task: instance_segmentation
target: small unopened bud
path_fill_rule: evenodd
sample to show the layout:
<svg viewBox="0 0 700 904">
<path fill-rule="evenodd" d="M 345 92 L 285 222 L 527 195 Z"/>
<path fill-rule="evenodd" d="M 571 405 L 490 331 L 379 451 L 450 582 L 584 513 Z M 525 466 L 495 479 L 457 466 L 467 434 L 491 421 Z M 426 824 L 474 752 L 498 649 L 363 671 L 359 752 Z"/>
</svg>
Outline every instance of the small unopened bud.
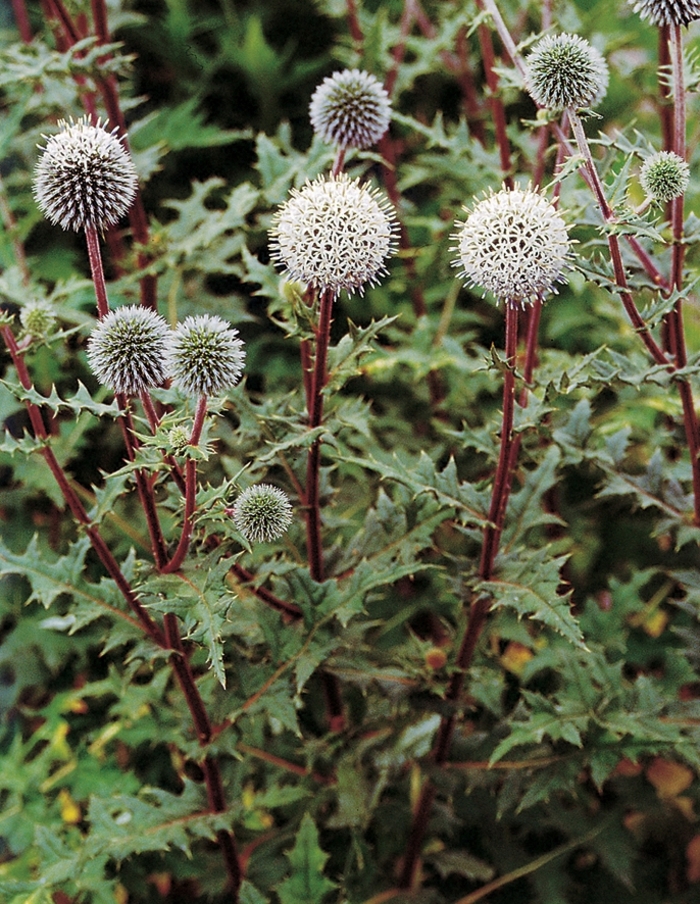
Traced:
<svg viewBox="0 0 700 904">
<path fill-rule="evenodd" d="M 27 301 L 20 311 L 20 320 L 24 333 L 35 340 L 46 340 L 53 331 L 56 323 L 56 314 L 54 309 L 48 301 L 41 299 Z"/>
<path fill-rule="evenodd" d="M 639 178 L 643 190 L 648 199 L 661 203 L 665 203 L 683 195 L 688 186 L 690 178 L 690 169 L 688 164 L 678 155 L 672 152 L 660 151 L 649 156 L 645 161 L 641 169 Z"/>
<path fill-rule="evenodd" d="M 242 492 L 229 511 L 238 530 L 249 542 L 272 541 L 282 536 L 292 522 L 293 510 L 288 497 L 282 490 L 267 484 L 256 484 Z"/>
</svg>

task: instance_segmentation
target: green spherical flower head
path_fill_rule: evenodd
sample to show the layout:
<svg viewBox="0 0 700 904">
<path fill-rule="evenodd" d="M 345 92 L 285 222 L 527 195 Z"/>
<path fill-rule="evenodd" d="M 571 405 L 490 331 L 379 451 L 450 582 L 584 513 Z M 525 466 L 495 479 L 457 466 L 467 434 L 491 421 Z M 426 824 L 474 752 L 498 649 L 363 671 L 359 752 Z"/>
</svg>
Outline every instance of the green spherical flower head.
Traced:
<svg viewBox="0 0 700 904">
<path fill-rule="evenodd" d="M 276 214 L 274 226 L 270 233 L 271 258 L 286 270 L 289 278 L 321 290 L 330 290 L 336 297 L 343 288 L 350 293 L 357 291 L 362 294 L 366 285 L 375 284 L 380 276 L 386 273 L 385 260 L 396 251 L 398 225 L 393 210 L 384 196 L 344 174 L 334 177 L 320 177 L 304 186 L 301 190 L 292 189 L 290 198 Z"/>
<path fill-rule="evenodd" d="M 607 64 L 599 52 L 584 39 L 576 35 L 563 34 L 555 36 L 549 34 L 540 40 L 527 59 L 527 88 L 534 101 L 540 106 L 553 110 L 590 108 L 598 104 L 606 93 L 609 76 Z"/>
<path fill-rule="evenodd" d="M 690 178 L 690 167 L 680 156 L 672 152 L 662 151 L 651 155 L 645 161 L 640 172 L 640 182 L 646 196 L 654 201 L 661 203 L 668 202 L 684 194 L 688 186 Z"/>
<path fill-rule="evenodd" d="M 247 489 L 238 497 L 231 511 L 234 523 L 239 532 L 250 542 L 271 541 L 280 537 L 288 528 L 292 521 L 293 510 L 288 497 L 282 490 L 267 484 L 258 484 Z"/>
<path fill-rule="evenodd" d="M 316 88 L 310 103 L 310 120 L 315 132 L 327 142 L 342 147 L 368 148 L 380 140 L 389 127 L 391 112 L 390 100 L 383 86 L 372 74 L 356 69 L 335 73 L 327 78 Z"/>
<path fill-rule="evenodd" d="M 687 25 L 692 21 L 700 18 L 700 0 L 635 0 L 632 5 L 634 10 L 643 18 L 658 26 L 669 25 Z"/>
<path fill-rule="evenodd" d="M 169 329 L 164 319 L 150 309 L 140 306 L 125 306 L 108 313 L 97 325 L 89 339 L 87 353 L 90 367 L 100 383 L 119 393 L 130 395 L 138 394 L 145 389 L 162 384 L 168 376 L 166 369 L 167 345 Z"/>
<path fill-rule="evenodd" d="M 95 126 L 84 117 L 75 122 L 60 121 L 61 132 L 48 138 L 35 170 L 34 194 L 39 207 L 52 224 L 76 231 L 86 228 L 104 229 L 118 221 L 130 208 L 136 195 L 137 185 L 137 174 L 131 158 L 116 135 L 117 129 L 109 131 L 97 121 Z"/>
<path fill-rule="evenodd" d="M 563 281 L 562 275 L 570 251 L 570 242 L 566 225 L 551 203 L 537 191 L 505 188 L 481 200 L 469 213 L 466 222 L 455 224 L 461 228 L 452 236 L 458 243 L 455 249 L 459 256 L 453 262 L 468 285 L 482 287 L 507 304 L 523 306 L 556 291 L 556 283 Z"/>
<path fill-rule="evenodd" d="M 174 385 L 186 394 L 196 396 L 208 396 L 215 395 L 236 385 L 242 373 L 245 360 L 244 344 L 235 328 L 217 316 L 201 315 L 187 317 L 172 334 L 169 344 L 169 370 Z"/>
<path fill-rule="evenodd" d="M 46 339 L 53 331 L 56 321 L 56 313 L 48 301 L 40 299 L 28 301 L 22 308 L 20 312 L 20 322 L 25 334 L 35 339 Z"/>
</svg>

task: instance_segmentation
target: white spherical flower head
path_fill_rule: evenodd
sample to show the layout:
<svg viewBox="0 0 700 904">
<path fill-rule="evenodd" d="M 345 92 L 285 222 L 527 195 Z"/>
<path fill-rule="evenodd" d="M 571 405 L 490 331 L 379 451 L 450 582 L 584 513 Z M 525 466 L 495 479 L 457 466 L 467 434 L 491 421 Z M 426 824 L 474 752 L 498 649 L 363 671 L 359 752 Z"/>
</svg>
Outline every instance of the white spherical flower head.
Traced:
<svg viewBox="0 0 700 904">
<path fill-rule="evenodd" d="M 247 489 L 239 496 L 231 510 L 234 523 L 239 532 L 250 542 L 271 541 L 280 537 L 288 528 L 292 521 L 293 510 L 288 497 L 282 490 L 267 484 L 258 484 Z"/>
<path fill-rule="evenodd" d="M 523 306 L 556 291 L 556 283 L 561 282 L 570 247 L 566 224 L 549 201 L 536 190 L 504 189 L 481 200 L 469 213 L 466 222 L 455 224 L 461 227 L 452 237 L 457 240 L 458 258 L 453 262 L 468 285 L 482 287 L 507 304 Z"/>
<path fill-rule="evenodd" d="M 527 88 L 534 101 L 541 106 L 553 110 L 590 108 L 596 106 L 604 97 L 607 90 L 609 75 L 608 67 L 602 56 L 589 42 L 577 35 L 548 35 L 541 39 L 527 58 Z"/>
<path fill-rule="evenodd" d="M 94 126 L 84 117 L 76 122 L 60 121 L 61 131 L 47 139 L 47 143 L 36 166 L 34 180 L 34 195 L 41 210 L 51 223 L 64 229 L 78 231 L 85 228 L 102 229 L 117 222 L 130 208 L 136 195 L 137 185 L 137 174 L 130 156 L 116 135 L 117 129 L 109 131 L 98 122 Z"/>
<path fill-rule="evenodd" d="M 661 203 L 668 202 L 684 194 L 688 186 L 690 178 L 690 167 L 680 156 L 672 152 L 662 151 L 653 154 L 646 159 L 640 171 L 640 182 L 646 196 L 654 201 Z"/>
<path fill-rule="evenodd" d="M 174 385 L 188 395 L 199 396 L 215 395 L 236 385 L 243 371 L 245 356 L 244 344 L 235 328 L 217 316 L 202 315 L 187 317 L 175 330 L 169 339 L 168 368 Z"/>
<path fill-rule="evenodd" d="M 309 110 L 311 123 L 315 132 L 328 142 L 341 148 L 354 147 L 363 149 L 368 148 L 380 140 L 389 127 L 391 112 L 389 96 L 378 79 L 364 71 L 354 69 L 338 72 L 326 78 L 316 89 L 312 97 Z"/>
<path fill-rule="evenodd" d="M 145 389 L 162 384 L 168 376 L 166 369 L 166 357 L 169 329 L 165 320 L 152 310 L 141 306 L 125 306 L 108 313 L 97 325 L 90 337 L 87 350 L 90 367 L 100 383 L 119 393 L 130 395 L 137 394 Z"/>
<path fill-rule="evenodd" d="M 350 293 L 357 291 L 362 294 L 366 285 L 374 285 L 386 272 L 385 261 L 396 249 L 396 235 L 398 226 L 393 209 L 382 195 L 344 174 L 334 177 L 320 177 L 306 184 L 301 190 L 292 189 L 290 199 L 278 210 L 270 236 L 271 259 L 286 269 L 288 277 L 321 290 L 330 290 L 336 297 L 343 288 Z"/>
<path fill-rule="evenodd" d="M 692 21 L 700 18 L 700 0 L 635 0 L 632 5 L 634 10 L 643 18 L 658 26 L 669 25 L 687 25 Z"/>
</svg>

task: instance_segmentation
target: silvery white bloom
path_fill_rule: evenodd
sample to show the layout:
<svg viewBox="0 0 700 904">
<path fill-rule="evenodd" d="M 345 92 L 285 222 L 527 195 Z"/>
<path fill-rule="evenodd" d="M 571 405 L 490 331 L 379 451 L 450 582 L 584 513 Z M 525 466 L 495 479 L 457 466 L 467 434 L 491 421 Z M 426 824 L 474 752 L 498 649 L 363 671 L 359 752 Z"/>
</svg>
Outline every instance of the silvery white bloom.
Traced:
<svg viewBox="0 0 700 904">
<path fill-rule="evenodd" d="M 39 207 L 52 224 L 76 231 L 86 228 L 102 229 L 117 222 L 129 209 L 136 195 L 137 185 L 137 174 L 130 156 L 117 136 L 117 129 L 109 131 L 97 121 L 96 125 L 91 125 L 85 116 L 75 122 L 58 121 L 61 131 L 49 137 L 36 166 L 34 180 L 34 194 Z"/>
<path fill-rule="evenodd" d="M 352 147 L 367 148 L 379 141 L 388 129 L 391 115 L 391 106 L 388 94 L 378 79 L 364 71 L 353 69 L 335 73 L 327 78 L 316 88 L 310 103 L 310 120 L 315 132 L 328 142 L 342 148 Z"/>
<path fill-rule="evenodd" d="M 344 289 L 351 293 L 357 291 L 362 294 L 366 285 L 375 284 L 380 276 L 386 273 L 385 261 L 396 249 L 397 220 L 385 196 L 343 173 L 336 177 L 319 177 L 313 181 L 308 181 L 302 189 L 292 189 L 290 198 L 275 215 L 270 244 L 272 260 L 286 269 L 289 278 L 321 290 L 328 289 L 336 296 Z"/>
<path fill-rule="evenodd" d="M 292 521 L 293 510 L 288 497 L 282 490 L 267 484 L 259 484 L 250 487 L 241 493 L 230 511 L 236 528 L 250 542 L 271 541 L 280 537 L 288 528 Z"/>
<path fill-rule="evenodd" d="M 640 183 L 647 197 L 657 202 L 665 203 L 685 193 L 690 179 L 690 167 L 680 156 L 672 152 L 660 151 L 649 156 L 644 162 L 640 172 Z"/>
<path fill-rule="evenodd" d="M 152 310 L 141 306 L 124 306 L 109 312 L 97 325 L 89 338 L 87 352 L 89 364 L 98 381 L 118 393 L 137 394 L 145 389 L 162 384 L 168 376 L 166 368 L 169 329 L 165 320 Z"/>
<path fill-rule="evenodd" d="M 633 8 L 642 18 L 650 21 L 657 26 L 668 25 L 687 25 L 692 21 L 700 18 L 700 0 L 633 0 Z"/>
<path fill-rule="evenodd" d="M 507 304 L 523 306 L 556 291 L 556 283 L 563 281 L 562 275 L 570 249 L 570 241 L 565 223 L 551 203 L 539 191 L 503 188 L 500 192 L 490 194 L 471 209 L 465 208 L 469 215 L 466 222 L 455 224 L 461 228 L 452 236 L 457 242 L 458 258 L 453 261 L 468 285 L 482 287 Z"/>
<path fill-rule="evenodd" d="M 552 110 L 590 108 L 598 104 L 606 94 L 609 77 L 608 67 L 602 56 L 589 42 L 577 35 L 562 34 L 558 35 L 547 35 L 539 41 L 527 59 L 527 88 L 534 101 L 541 106 Z"/>
<path fill-rule="evenodd" d="M 215 395 L 234 386 L 239 380 L 243 370 L 245 359 L 244 343 L 239 337 L 237 330 L 218 316 L 208 315 L 188 316 L 171 334 L 168 344 L 168 370 L 174 385 L 190 396 Z"/>
</svg>

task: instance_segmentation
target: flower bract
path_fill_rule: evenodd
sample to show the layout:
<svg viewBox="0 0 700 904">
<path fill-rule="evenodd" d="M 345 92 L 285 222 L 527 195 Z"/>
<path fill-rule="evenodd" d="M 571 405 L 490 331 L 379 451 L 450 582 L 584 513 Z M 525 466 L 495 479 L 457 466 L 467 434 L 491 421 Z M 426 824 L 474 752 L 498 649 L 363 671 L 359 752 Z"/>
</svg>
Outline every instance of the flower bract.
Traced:
<svg viewBox="0 0 700 904">
<path fill-rule="evenodd" d="M 169 329 L 165 320 L 155 312 L 142 306 L 124 306 L 108 313 L 96 326 L 89 339 L 87 352 L 89 364 L 98 381 L 118 393 L 137 394 L 145 389 L 162 384 L 168 376 L 166 368 L 166 354 Z"/>
<path fill-rule="evenodd" d="M 700 0 L 633 0 L 633 9 L 643 18 L 658 26 L 669 25 L 687 25 L 691 22 L 700 18 Z"/>
<path fill-rule="evenodd" d="M 602 56 L 589 42 L 577 35 L 563 34 L 559 35 L 547 35 L 539 41 L 527 59 L 527 88 L 534 101 L 541 106 L 552 110 L 589 108 L 598 104 L 606 93 L 609 76 L 608 67 Z"/>
<path fill-rule="evenodd" d="M 640 182 L 646 196 L 657 202 L 664 203 L 670 201 L 684 193 L 688 186 L 690 177 L 690 169 L 688 164 L 679 156 L 673 152 L 661 151 L 650 155 L 645 161 L 640 172 Z"/>
<path fill-rule="evenodd" d="M 328 142 L 342 148 L 350 147 L 367 148 L 376 143 L 386 132 L 390 123 L 391 109 L 389 97 L 379 80 L 369 73 L 355 69 L 335 73 L 327 78 L 316 88 L 310 103 L 310 120 L 315 132 Z"/>
<path fill-rule="evenodd" d="M 556 291 L 556 283 L 561 281 L 570 248 L 567 226 L 552 204 L 541 193 L 528 189 L 503 189 L 479 201 L 473 209 L 465 208 L 469 215 L 453 236 L 457 241 L 458 258 L 453 262 L 468 285 L 481 287 L 508 304 L 525 305 Z"/>
<path fill-rule="evenodd" d="M 322 290 L 330 290 L 336 297 L 343 288 L 351 293 L 356 291 L 361 294 L 366 286 L 375 284 L 380 276 L 386 273 L 385 261 L 396 249 L 397 222 L 392 208 L 382 195 L 344 174 L 334 177 L 321 177 L 309 182 L 301 189 L 292 189 L 291 196 L 276 214 L 270 242 L 271 256 L 276 263 L 286 269 L 289 278 Z"/>
<path fill-rule="evenodd" d="M 246 356 L 243 342 L 239 337 L 238 330 L 217 316 L 210 315 L 188 316 L 175 330 L 169 339 L 168 358 L 169 373 L 175 386 L 188 395 L 203 396 L 215 395 L 236 385 L 242 373 Z"/>
<path fill-rule="evenodd" d="M 288 528 L 292 521 L 293 510 L 288 497 L 282 490 L 267 484 L 257 484 L 245 490 L 237 499 L 231 511 L 235 526 L 249 542 L 271 541 L 280 537 Z"/>
<path fill-rule="evenodd" d="M 63 229 L 78 231 L 85 228 L 103 229 L 117 222 L 131 207 L 137 191 L 137 174 L 130 156 L 116 134 L 117 129 L 110 131 L 99 123 L 93 125 L 84 117 L 75 122 L 60 121 L 61 131 L 49 137 L 36 166 L 34 180 L 34 195 L 41 210 L 53 225 L 60 225 Z"/>
</svg>

